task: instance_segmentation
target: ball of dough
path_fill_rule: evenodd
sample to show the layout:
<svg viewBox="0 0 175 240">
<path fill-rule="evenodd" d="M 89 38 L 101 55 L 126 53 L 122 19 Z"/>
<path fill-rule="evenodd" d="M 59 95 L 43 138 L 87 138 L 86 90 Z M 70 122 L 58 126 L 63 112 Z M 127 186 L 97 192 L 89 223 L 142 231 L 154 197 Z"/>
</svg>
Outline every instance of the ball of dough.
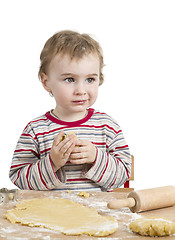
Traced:
<svg viewBox="0 0 175 240">
<path fill-rule="evenodd" d="M 74 135 L 76 140 L 77 140 L 77 137 L 75 133 L 71 132 L 65 134 L 61 137 L 60 142 L 62 141 L 68 136 L 72 134 Z"/>
<path fill-rule="evenodd" d="M 130 230 L 141 235 L 148 236 L 166 236 L 171 235 L 175 233 L 175 222 L 170 221 L 162 218 L 141 218 L 131 222 L 129 226 Z"/>
</svg>

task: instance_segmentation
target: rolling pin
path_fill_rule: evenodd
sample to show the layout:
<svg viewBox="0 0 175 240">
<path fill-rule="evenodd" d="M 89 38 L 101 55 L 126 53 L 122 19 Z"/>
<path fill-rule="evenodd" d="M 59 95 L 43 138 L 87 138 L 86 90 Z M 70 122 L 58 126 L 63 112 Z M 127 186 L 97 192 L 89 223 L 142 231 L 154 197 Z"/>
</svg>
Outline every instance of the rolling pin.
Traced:
<svg viewBox="0 0 175 240">
<path fill-rule="evenodd" d="M 132 212 L 139 212 L 156 209 L 167 207 L 169 207 L 175 205 L 175 187 L 173 186 L 165 186 L 163 187 L 153 188 L 135 191 L 130 192 L 127 197 L 126 199 L 116 199 L 112 201 L 107 204 L 108 208 L 112 209 L 116 209 L 124 207 L 129 207 Z"/>
</svg>

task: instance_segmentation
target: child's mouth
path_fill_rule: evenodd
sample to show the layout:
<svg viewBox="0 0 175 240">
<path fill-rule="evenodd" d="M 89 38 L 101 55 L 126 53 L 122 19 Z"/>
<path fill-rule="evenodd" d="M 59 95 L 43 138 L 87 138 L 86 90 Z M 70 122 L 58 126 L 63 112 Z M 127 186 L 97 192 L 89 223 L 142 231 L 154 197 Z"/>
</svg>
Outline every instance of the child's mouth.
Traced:
<svg viewBox="0 0 175 240">
<path fill-rule="evenodd" d="M 73 101 L 74 104 L 81 105 L 85 104 L 87 101 L 88 100 L 79 100 L 77 101 Z"/>
</svg>

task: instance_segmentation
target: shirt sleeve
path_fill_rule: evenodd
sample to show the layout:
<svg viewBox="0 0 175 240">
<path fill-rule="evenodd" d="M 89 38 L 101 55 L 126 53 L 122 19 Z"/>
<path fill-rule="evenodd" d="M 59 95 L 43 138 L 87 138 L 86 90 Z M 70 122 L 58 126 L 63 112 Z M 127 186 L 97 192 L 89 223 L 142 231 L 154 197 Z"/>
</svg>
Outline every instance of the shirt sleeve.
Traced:
<svg viewBox="0 0 175 240">
<path fill-rule="evenodd" d="M 110 134 L 107 134 L 107 138 L 106 151 L 103 150 L 99 148 L 97 148 L 97 154 L 96 159 L 94 163 L 90 169 L 84 173 L 85 177 L 92 180 L 99 185 L 106 191 L 109 191 L 113 189 L 113 188 L 117 188 L 123 185 L 130 176 L 131 172 L 131 156 L 130 154 L 128 145 L 127 145 L 123 135 L 122 130 L 117 127 L 117 129 L 114 125 L 110 130 Z"/>
<path fill-rule="evenodd" d="M 10 170 L 9 175 L 11 180 L 17 187 L 21 189 L 36 190 L 50 190 L 55 188 L 60 185 L 63 185 L 65 181 L 65 175 L 62 169 L 58 170 L 55 174 L 53 167 L 49 152 L 45 156 L 41 158 L 38 143 L 32 128 L 28 125 L 26 129 L 25 129 L 20 137 L 18 142 L 14 153 Z"/>
</svg>

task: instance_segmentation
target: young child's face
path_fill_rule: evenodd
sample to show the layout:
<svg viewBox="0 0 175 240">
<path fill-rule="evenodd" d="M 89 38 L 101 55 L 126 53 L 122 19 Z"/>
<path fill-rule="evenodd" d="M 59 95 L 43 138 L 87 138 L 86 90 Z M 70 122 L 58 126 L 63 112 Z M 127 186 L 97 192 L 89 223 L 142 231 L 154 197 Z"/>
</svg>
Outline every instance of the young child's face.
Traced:
<svg viewBox="0 0 175 240">
<path fill-rule="evenodd" d="M 86 112 L 87 108 L 93 105 L 96 100 L 98 94 L 99 80 L 99 60 L 97 55 L 93 54 L 85 55 L 79 59 L 71 59 L 68 55 L 64 55 L 60 57 L 60 55 L 56 55 L 52 60 L 49 66 L 47 75 L 44 74 L 42 77 L 42 81 L 43 85 L 47 91 L 52 92 L 53 95 L 56 101 L 56 106 L 57 112 L 59 112 L 62 116 L 67 115 L 79 113 L 83 116 Z"/>
</svg>

